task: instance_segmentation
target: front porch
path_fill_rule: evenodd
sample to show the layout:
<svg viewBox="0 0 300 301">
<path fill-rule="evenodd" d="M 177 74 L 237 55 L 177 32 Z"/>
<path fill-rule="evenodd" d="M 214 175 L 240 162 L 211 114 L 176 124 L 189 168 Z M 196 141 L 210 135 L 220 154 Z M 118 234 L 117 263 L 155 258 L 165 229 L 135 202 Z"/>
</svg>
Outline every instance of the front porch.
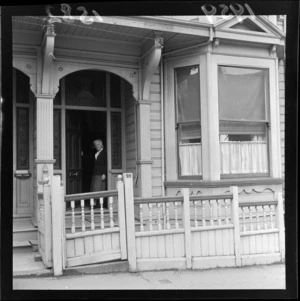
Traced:
<svg viewBox="0 0 300 301">
<path fill-rule="evenodd" d="M 237 187 L 232 187 L 226 194 L 195 195 L 186 188 L 182 189 L 180 195 L 176 196 L 144 198 L 134 198 L 132 174 L 124 174 L 118 178 L 117 190 L 98 193 L 65 196 L 58 176 L 53 176 L 51 191 L 46 183 L 44 197 L 40 209 L 45 212 L 39 223 L 39 229 L 46 229 L 50 231 L 39 230 L 38 248 L 40 255 L 36 253 L 14 255 L 14 264 L 18 265 L 18 258 L 29 259 L 42 260 L 48 268 L 48 272 L 44 269 L 39 269 L 38 273 L 49 274 L 49 268 L 56 276 L 83 271 L 88 267 L 96 273 L 104 273 L 108 271 L 139 271 L 169 269 L 206 269 L 220 267 L 233 267 L 276 263 L 285 261 L 284 215 L 282 194 L 274 192 L 272 200 L 239 201 L 240 192 Z M 103 200 L 106 196 L 110 202 L 104 215 Z M 41 266 L 41 262 L 32 261 L 31 270 Z M 100 199 L 100 208 L 93 208 L 96 199 Z M 18 269 L 16 265 L 13 272 L 18 275 Z M 72 210 L 66 211 L 67 203 Z M 47 205 L 51 198 L 52 206 Z M 76 202 L 80 207 L 76 211 Z"/>
</svg>

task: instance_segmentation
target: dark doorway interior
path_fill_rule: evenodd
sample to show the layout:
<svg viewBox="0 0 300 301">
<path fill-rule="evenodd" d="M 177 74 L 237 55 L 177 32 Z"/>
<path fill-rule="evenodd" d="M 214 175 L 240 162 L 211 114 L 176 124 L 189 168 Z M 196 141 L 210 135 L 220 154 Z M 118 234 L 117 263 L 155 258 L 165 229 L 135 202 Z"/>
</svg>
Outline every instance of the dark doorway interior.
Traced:
<svg viewBox="0 0 300 301">
<path fill-rule="evenodd" d="M 94 153 L 93 146 L 93 141 L 96 139 L 100 139 L 103 141 L 105 150 L 106 150 L 106 112 L 73 110 L 67 110 L 66 113 L 66 178 L 67 182 L 66 193 L 68 194 L 89 192 L 92 173 Z"/>
</svg>

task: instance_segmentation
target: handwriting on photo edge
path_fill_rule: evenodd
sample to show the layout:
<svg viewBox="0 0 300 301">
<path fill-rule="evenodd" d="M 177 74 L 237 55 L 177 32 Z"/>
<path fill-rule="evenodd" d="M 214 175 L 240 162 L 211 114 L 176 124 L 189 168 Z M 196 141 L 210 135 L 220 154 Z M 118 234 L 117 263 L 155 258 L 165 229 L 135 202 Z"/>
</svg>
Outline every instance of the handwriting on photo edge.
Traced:
<svg viewBox="0 0 300 301">
<path fill-rule="evenodd" d="M 46 6 L 46 12 L 50 18 L 48 23 L 62 23 L 63 21 L 69 24 L 73 23 L 76 17 L 71 16 L 71 12 L 72 8 L 69 4 L 63 3 L 60 10 L 64 15 L 62 16 L 54 16 L 51 12 L 52 6 Z M 224 4 L 217 5 L 222 9 L 221 16 L 225 19 L 232 15 L 231 13 L 227 14 L 228 11 L 231 11 L 237 17 L 239 22 L 243 21 L 242 16 L 245 10 L 243 6 L 237 3 L 233 3 L 228 6 Z M 99 22 L 103 22 L 103 18 L 95 10 L 91 10 L 94 16 L 88 16 L 88 12 L 84 6 L 80 6 L 76 9 L 83 12 L 81 16 L 80 15 L 80 20 L 83 24 L 88 25 L 92 25 L 95 21 L 95 17 Z M 217 8 L 210 4 L 204 4 L 201 8 L 203 12 L 204 12 L 210 23 L 214 23 L 212 18 L 217 12 Z M 250 6 L 247 3 L 243 4 L 249 13 L 251 18 L 254 19 L 256 18 L 254 13 Z"/>
</svg>

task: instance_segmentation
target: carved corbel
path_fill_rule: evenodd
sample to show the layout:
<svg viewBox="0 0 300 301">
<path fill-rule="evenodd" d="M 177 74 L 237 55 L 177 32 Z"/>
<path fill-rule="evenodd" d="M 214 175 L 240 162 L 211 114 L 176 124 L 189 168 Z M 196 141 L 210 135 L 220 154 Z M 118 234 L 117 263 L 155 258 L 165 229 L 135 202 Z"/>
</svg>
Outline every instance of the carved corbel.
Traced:
<svg viewBox="0 0 300 301">
<path fill-rule="evenodd" d="M 149 50 L 145 52 L 141 59 L 141 81 L 142 79 L 141 85 L 142 99 L 144 100 L 148 100 L 149 96 L 150 89 L 151 79 L 159 64 L 161 58 L 163 43 L 163 39 L 159 33 L 156 33 L 155 36 L 154 40 L 150 45 Z"/>
<path fill-rule="evenodd" d="M 277 45 L 272 45 L 269 50 L 269 52 L 270 56 L 275 56 L 276 55 Z"/>
<path fill-rule="evenodd" d="M 55 33 L 54 24 L 48 23 L 46 26 L 46 31 L 44 37 L 44 39 L 42 45 L 42 82 L 41 93 L 44 94 L 53 94 L 52 79 L 52 69 L 53 59 L 55 59 L 54 55 Z"/>
<path fill-rule="evenodd" d="M 215 40 L 214 38 L 213 44 L 213 48 L 217 48 L 219 46 L 220 42 L 220 41 L 217 37 Z"/>
</svg>

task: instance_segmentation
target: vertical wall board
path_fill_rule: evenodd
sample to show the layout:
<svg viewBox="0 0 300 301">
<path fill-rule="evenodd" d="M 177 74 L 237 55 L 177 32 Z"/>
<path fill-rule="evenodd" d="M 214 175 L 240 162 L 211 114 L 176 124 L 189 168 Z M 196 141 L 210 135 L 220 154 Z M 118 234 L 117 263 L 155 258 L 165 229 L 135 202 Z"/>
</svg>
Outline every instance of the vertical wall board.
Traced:
<svg viewBox="0 0 300 301">
<path fill-rule="evenodd" d="M 215 236 L 215 230 L 210 230 L 212 231 L 208 231 L 208 244 L 209 252 L 209 256 L 215 256 L 216 254 Z"/>
<path fill-rule="evenodd" d="M 111 250 L 112 248 L 112 234 L 110 233 L 106 234 L 104 234 L 103 237 L 103 246 L 104 250 Z"/>
<path fill-rule="evenodd" d="M 216 255 L 224 255 L 223 252 L 223 236 L 224 230 L 216 230 L 214 231 L 215 233 L 215 239 L 216 251 Z"/>
<path fill-rule="evenodd" d="M 249 240 L 250 254 L 256 254 L 256 240 L 255 235 L 250 235 Z"/>
<path fill-rule="evenodd" d="M 94 248 L 95 252 L 98 252 L 103 250 L 103 235 L 96 235 L 93 237 L 94 241 Z"/>
<path fill-rule="evenodd" d="M 201 237 L 200 236 L 200 232 L 194 231 L 192 234 L 191 240 L 192 242 L 192 256 L 201 256 L 201 245 L 200 241 Z"/>
<path fill-rule="evenodd" d="M 75 243 L 75 256 L 77 256 L 84 255 L 84 239 L 82 238 L 76 238 L 74 239 Z"/>
<path fill-rule="evenodd" d="M 141 249 L 142 257 L 143 259 L 148 258 L 149 258 L 150 254 L 150 252 L 149 237 L 147 236 L 143 237 L 141 237 Z"/>
<path fill-rule="evenodd" d="M 258 254 L 262 253 L 262 235 L 260 234 L 256 235 L 255 234 L 256 244 L 256 254 Z"/>
<path fill-rule="evenodd" d="M 166 250 L 166 257 L 168 258 L 172 258 L 174 257 L 173 242 L 173 236 L 169 234 L 165 236 L 166 242 L 165 246 Z"/>
<path fill-rule="evenodd" d="M 72 240 L 67 240 L 66 247 L 66 252 L 67 254 L 66 253 L 67 258 L 70 258 L 75 256 L 75 243 L 74 239 L 70 239 Z"/>
<path fill-rule="evenodd" d="M 115 250 L 120 249 L 120 234 L 118 233 L 112 233 L 112 249 Z"/>
<path fill-rule="evenodd" d="M 249 236 L 243 236 L 241 240 L 241 244 L 243 244 L 243 252 L 244 252 L 243 254 L 245 255 L 250 254 L 249 240 Z"/>
<path fill-rule="evenodd" d="M 175 234 L 173 235 L 174 251 L 174 256 L 175 258 L 182 257 L 183 257 L 181 246 L 182 242 L 183 243 L 185 242 L 181 240 L 182 236 L 181 234 Z"/>
<path fill-rule="evenodd" d="M 275 242 L 274 235 L 275 237 L 276 233 L 270 233 L 269 235 L 268 233 L 268 237 L 269 251 L 270 253 L 274 253 L 275 252 L 275 248 L 274 244 Z"/>
<path fill-rule="evenodd" d="M 94 246 L 93 237 L 91 236 L 86 236 L 88 237 L 84 237 L 84 249 L 85 247 L 84 253 L 86 254 L 90 254 L 94 252 Z"/>
<path fill-rule="evenodd" d="M 149 239 L 149 257 L 152 258 L 157 258 L 158 256 L 158 251 L 157 236 L 150 236 Z"/>
<path fill-rule="evenodd" d="M 166 245 L 165 239 L 165 235 L 160 235 L 157 237 L 158 251 L 158 257 L 161 258 L 165 258 L 166 256 L 166 249 L 165 245 Z"/>
<path fill-rule="evenodd" d="M 137 259 L 142 258 L 141 243 L 141 237 L 136 237 L 136 257 L 139 258 Z"/>
<path fill-rule="evenodd" d="M 223 255 L 228 255 L 232 254 L 230 252 L 230 244 L 231 242 L 229 236 L 229 232 L 232 230 L 228 229 L 224 229 L 223 231 L 222 242 L 223 251 Z"/>
<path fill-rule="evenodd" d="M 208 231 L 202 231 L 200 232 L 201 248 L 201 256 L 208 256 L 209 254 L 208 233 Z"/>
<path fill-rule="evenodd" d="M 264 253 L 268 253 L 269 251 L 269 245 L 268 234 L 262 234 L 262 252 Z"/>
</svg>

